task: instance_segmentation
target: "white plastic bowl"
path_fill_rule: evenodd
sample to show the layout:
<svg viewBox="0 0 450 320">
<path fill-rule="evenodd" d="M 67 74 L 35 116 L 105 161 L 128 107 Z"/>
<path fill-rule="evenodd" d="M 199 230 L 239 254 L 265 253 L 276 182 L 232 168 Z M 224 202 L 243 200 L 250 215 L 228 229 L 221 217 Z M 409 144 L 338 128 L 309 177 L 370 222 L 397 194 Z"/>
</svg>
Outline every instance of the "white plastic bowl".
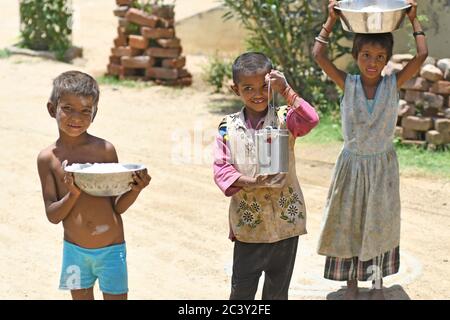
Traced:
<svg viewBox="0 0 450 320">
<path fill-rule="evenodd" d="M 400 27 L 404 19 L 407 9 L 412 6 L 404 0 L 345 0 L 343 1 L 338 1 L 335 7 L 340 13 L 340 17 L 344 31 L 347 31 L 357 33 L 385 33 L 394 31 Z"/>
<path fill-rule="evenodd" d="M 100 163 L 91 164 L 87 163 L 83 164 L 75 163 L 66 167 L 64 171 L 73 173 L 75 184 L 83 191 L 92 196 L 117 196 L 123 194 L 131 189 L 130 185 L 133 181 L 132 176 L 133 172 L 146 169 L 145 165 L 137 164 Z"/>
</svg>

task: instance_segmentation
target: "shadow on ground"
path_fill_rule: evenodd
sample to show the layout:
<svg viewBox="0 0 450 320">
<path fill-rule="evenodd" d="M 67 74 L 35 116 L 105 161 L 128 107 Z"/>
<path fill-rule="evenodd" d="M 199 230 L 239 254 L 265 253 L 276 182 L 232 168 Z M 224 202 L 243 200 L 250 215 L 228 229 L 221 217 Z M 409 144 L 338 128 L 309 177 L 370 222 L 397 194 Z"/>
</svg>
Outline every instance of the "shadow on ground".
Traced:
<svg viewBox="0 0 450 320">
<path fill-rule="evenodd" d="M 243 105 L 242 101 L 238 98 L 230 97 L 222 96 L 224 97 L 215 97 L 211 98 L 208 104 L 208 108 L 211 113 L 216 114 L 228 115 L 239 111 L 242 109 Z"/>
<path fill-rule="evenodd" d="M 384 293 L 386 300 L 411 300 L 409 296 L 405 291 L 401 285 L 395 285 L 390 287 L 384 287 Z M 347 287 L 343 287 L 337 291 L 331 293 L 327 295 L 326 300 L 343 300 L 344 293 Z M 359 291 L 358 300 L 371 300 L 371 290 L 367 288 L 360 288 Z"/>
</svg>

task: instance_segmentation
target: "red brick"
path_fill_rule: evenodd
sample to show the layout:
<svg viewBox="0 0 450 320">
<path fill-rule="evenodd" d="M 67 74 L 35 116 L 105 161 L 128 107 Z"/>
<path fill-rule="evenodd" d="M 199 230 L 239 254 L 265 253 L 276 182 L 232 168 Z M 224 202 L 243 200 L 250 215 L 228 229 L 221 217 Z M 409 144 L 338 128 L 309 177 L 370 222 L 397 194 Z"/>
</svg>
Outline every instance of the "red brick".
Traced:
<svg viewBox="0 0 450 320">
<path fill-rule="evenodd" d="M 426 141 L 431 144 L 438 145 L 439 145 L 443 144 L 446 139 L 445 140 L 445 135 L 439 132 L 434 130 L 429 130 L 431 131 L 426 132 Z"/>
<path fill-rule="evenodd" d="M 402 144 L 407 145 L 411 145 L 419 147 L 424 147 L 426 145 L 426 141 L 416 140 L 402 140 Z"/>
<path fill-rule="evenodd" d="M 142 52 L 142 50 L 132 48 L 128 46 L 126 47 L 122 47 L 112 48 L 111 51 L 112 55 L 117 57 L 126 56 L 137 56 L 141 54 Z"/>
<path fill-rule="evenodd" d="M 446 95 L 450 95 L 450 81 L 439 81 L 434 83 L 430 90 L 432 92 L 438 94 Z"/>
<path fill-rule="evenodd" d="M 129 8 L 128 6 L 119 6 L 121 7 L 117 7 L 114 11 L 114 15 L 118 17 L 125 17 Z"/>
<path fill-rule="evenodd" d="M 125 16 L 125 17 L 128 21 L 132 22 L 141 26 L 146 26 L 151 28 L 155 27 L 158 21 L 158 17 L 154 16 L 155 15 L 150 15 L 140 10 L 134 8 L 130 8 L 132 9 L 129 9 Z"/>
<path fill-rule="evenodd" d="M 450 132 L 450 120 L 448 119 L 436 119 L 435 122 L 434 126 L 437 131 L 441 133 L 446 133 Z"/>
<path fill-rule="evenodd" d="M 416 110 L 414 106 L 414 105 L 406 103 L 406 104 L 404 103 L 403 105 L 399 105 L 399 107 L 398 116 L 401 117 L 413 115 L 415 115 Z"/>
<path fill-rule="evenodd" d="M 188 71 L 187 69 L 177 69 L 179 70 L 178 75 L 179 78 L 189 77 L 193 77 L 192 76 Z"/>
<path fill-rule="evenodd" d="M 129 21 L 127 19 L 123 18 L 119 18 L 118 21 L 119 19 L 119 27 L 122 27 L 127 28 L 129 24 Z"/>
<path fill-rule="evenodd" d="M 437 108 L 426 104 L 426 105 L 423 106 L 422 116 L 425 117 L 436 117 L 438 115 L 439 111 L 439 109 Z"/>
<path fill-rule="evenodd" d="M 116 0 L 116 4 L 120 6 L 130 6 L 133 0 Z"/>
<path fill-rule="evenodd" d="M 121 58 L 119 57 L 114 56 L 110 56 L 109 59 L 110 64 L 114 64 L 119 65 L 121 64 Z"/>
<path fill-rule="evenodd" d="M 125 27 L 118 26 L 120 27 L 117 28 L 118 36 L 119 37 L 124 37 L 128 36 L 128 34 Z"/>
<path fill-rule="evenodd" d="M 402 138 L 408 140 L 417 140 L 419 136 L 419 135 L 418 131 L 409 129 L 403 127 L 402 134 Z"/>
<path fill-rule="evenodd" d="M 419 131 L 427 131 L 432 128 L 433 128 L 433 122 L 431 118 L 421 118 L 414 116 L 408 116 L 402 118 L 402 128 L 407 129 Z"/>
<path fill-rule="evenodd" d="M 154 64 L 154 59 L 148 56 L 137 56 L 133 57 L 123 56 L 125 57 L 121 57 L 121 63 L 124 67 L 132 69 L 146 69 Z"/>
<path fill-rule="evenodd" d="M 173 80 L 178 78 L 179 77 L 179 73 L 178 69 L 173 69 L 157 67 L 152 67 L 147 69 L 146 76 L 149 78 L 165 79 L 169 80 Z"/>
<path fill-rule="evenodd" d="M 147 49 L 149 44 L 149 40 L 141 36 L 135 35 L 130 35 L 129 38 L 129 46 L 133 48 L 140 49 Z"/>
<path fill-rule="evenodd" d="M 171 39 L 159 39 L 156 41 L 161 47 L 166 48 L 176 48 L 180 47 L 180 39 L 178 38 L 173 38 Z"/>
<path fill-rule="evenodd" d="M 423 97 L 424 105 L 425 105 L 439 109 L 443 107 L 444 103 L 444 99 L 442 96 L 429 92 L 425 92 L 423 93 Z"/>
<path fill-rule="evenodd" d="M 180 57 L 172 59 L 163 59 L 162 62 L 162 67 L 167 68 L 174 68 L 179 69 L 185 66 L 186 62 L 186 58 L 183 56 Z"/>
<path fill-rule="evenodd" d="M 124 47 L 128 45 L 127 37 L 119 37 L 114 39 L 114 46 L 117 47 Z"/>
<path fill-rule="evenodd" d="M 165 49 L 167 48 L 150 48 L 146 50 L 146 52 L 149 56 L 163 58 L 177 58 L 181 54 L 182 50 L 181 46 L 180 48 L 174 48 L 176 49 L 171 48 Z"/>
<path fill-rule="evenodd" d="M 401 89 L 408 90 L 428 91 L 430 87 L 430 86 L 429 82 L 426 79 L 419 77 L 415 78 L 413 78 L 404 83 L 401 87 Z"/>
<path fill-rule="evenodd" d="M 423 92 L 419 91 L 410 90 L 406 90 L 405 96 L 404 99 L 405 100 L 409 102 L 416 102 L 422 100 L 423 96 Z"/>
<path fill-rule="evenodd" d="M 182 77 L 184 78 L 180 78 L 173 80 L 161 80 L 159 79 L 155 80 L 156 83 L 160 85 L 175 86 L 190 86 L 192 83 L 192 77 Z"/>
<path fill-rule="evenodd" d="M 161 18 L 160 16 L 158 23 L 157 22 L 157 27 L 167 28 L 171 28 L 174 27 L 175 23 L 175 20 L 173 19 L 169 19 Z"/>
<path fill-rule="evenodd" d="M 135 70 L 126 68 L 121 65 L 115 64 L 108 64 L 107 69 L 108 67 L 108 74 L 110 75 L 119 76 L 134 75 L 134 71 Z"/>
<path fill-rule="evenodd" d="M 169 19 L 173 19 L 175 14 L 173 6 L 153 6 L 152 11 L 152 13 L 159 17 Z"/>
<path fill-rule="evenodd" d="M 145 77 L 144 76 L 134 75 L 122 75 L 118 77 L 120 78 L 118 79 L 123 80 L 140 81 L 145 81 Z"/>
<path fill-rule="evenodd" d="M 174 29 L 172 28 L 168 29 L 162 28 L 154 28 L 142 27 L 141 30 L 141 34 L 145 37 L 151 39 L 169 38 L 173 38 L 175 35 Z"/>
</svg>

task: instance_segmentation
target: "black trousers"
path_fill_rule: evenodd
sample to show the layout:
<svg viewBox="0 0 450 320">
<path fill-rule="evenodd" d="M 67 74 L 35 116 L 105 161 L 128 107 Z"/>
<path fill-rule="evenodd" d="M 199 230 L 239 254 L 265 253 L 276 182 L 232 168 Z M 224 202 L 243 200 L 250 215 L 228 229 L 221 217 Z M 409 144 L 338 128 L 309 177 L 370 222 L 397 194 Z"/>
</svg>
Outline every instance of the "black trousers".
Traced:
<svg viewBox="0 0 450 320">
<path fill-rule="evenodd" d="M 262 296 L 263 300 L 288 300 L 288 291 L 294 267 L 299 236 L 290 238 L 273 243 L 245 243 L 236 240 L 234 248 L 232 282 L 230 300 L 253 300 L 257 291 L 259 279 L 263 271 L 265 272 L 265 278 Z"/>
</svg>

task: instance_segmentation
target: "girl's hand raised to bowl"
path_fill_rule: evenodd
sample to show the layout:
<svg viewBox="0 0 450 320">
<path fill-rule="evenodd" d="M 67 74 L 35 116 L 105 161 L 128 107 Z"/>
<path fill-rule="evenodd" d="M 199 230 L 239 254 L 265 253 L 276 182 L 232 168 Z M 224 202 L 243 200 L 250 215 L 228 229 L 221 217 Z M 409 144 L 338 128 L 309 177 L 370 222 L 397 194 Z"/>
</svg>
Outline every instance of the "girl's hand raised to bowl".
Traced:
<svg viewBox="0 0 450 320">
<path fill-rule="evenodd" d="M 407 0 L 407 3 L 411 5 L 411 6 L 407 11 L 407 15 L 410 21 L 413 22 L 417 16 L 417 2 L 414 0 Z"/>
<path fill-rule="evenodd" d="M 337 3 L 337 1 L 333 0 L 329 0 L 328 8 L 328 12 L 329 18 L 333 20 L 334 21 L 336 21 L 339 17 L 338 12 L 340 11 L 335 10 L 335 7 Z"/>
</svg>

